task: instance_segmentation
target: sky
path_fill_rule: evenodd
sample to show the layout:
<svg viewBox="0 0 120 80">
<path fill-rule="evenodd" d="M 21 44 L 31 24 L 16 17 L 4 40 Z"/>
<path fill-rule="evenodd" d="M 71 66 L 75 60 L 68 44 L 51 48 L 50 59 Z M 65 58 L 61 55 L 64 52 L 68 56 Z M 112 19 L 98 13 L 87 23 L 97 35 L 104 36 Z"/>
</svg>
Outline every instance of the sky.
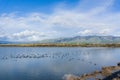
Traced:
<svg viewBox="0 0 120 80">
<path fill-rule="evenodd" d="M 0 41 L 38 41 L 46 39 L 59 38 L 64 37 L 83 36 L 97 35 L 100 36 L 120 36 L 120 0 L 0 0 Z"/>
</svg>

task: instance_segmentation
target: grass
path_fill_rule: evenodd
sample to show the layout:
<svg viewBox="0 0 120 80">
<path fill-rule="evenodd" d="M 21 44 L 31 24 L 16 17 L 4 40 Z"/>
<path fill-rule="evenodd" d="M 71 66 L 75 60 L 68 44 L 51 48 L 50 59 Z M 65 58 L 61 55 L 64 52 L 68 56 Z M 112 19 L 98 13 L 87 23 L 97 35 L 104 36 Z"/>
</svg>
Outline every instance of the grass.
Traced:
<svg viewBox="0 0 120 80">
<path fill-rule="evenodd" d="M 56 44 L 0 44 L 0 47 L 120 47 L 120 44 L 72 44 L 62 43 L 58 43 Z"/>
</svg>

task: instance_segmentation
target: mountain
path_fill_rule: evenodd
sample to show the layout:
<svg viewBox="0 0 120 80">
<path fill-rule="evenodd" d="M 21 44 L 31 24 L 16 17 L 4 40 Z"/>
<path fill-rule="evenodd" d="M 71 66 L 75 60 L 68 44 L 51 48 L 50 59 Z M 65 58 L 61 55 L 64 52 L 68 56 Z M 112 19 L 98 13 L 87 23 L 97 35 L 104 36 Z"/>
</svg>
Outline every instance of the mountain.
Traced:
<svg viewBox="0 0 120 80">
<path fill-rule="evenodd" d="M 114 43 L 120 43 L 120 37 L 110 36 L 76 36 L 76 37 L 62 38 L 55 39 L 51 39 L 40 41 L 40 43 L 92 43 L 90 44 L 95 43 L 93 44 L 97 43 L 95 44 L 99 43 L 98 44 L 100 43 L 101 44 Z"/>
<path fill-rule="evenodd" d="M 23 42 L 16 41 L 18 42 L 14 41 L 0 41 L 0 44 L 30 44 L 39 43 L 35 41 L 31 41 L 29 42 L 30 41 L 26 42 L 22 41 Z"/>
<path fill-rule="evenodd" d="M 31 44 L 46 43 L 66 43 L 75 44 L 77 43 L 80 44 L 78 43 L 83 44 L 87 44 L 85 43 L 94 44 L 110 44 L 114 43 L 118 44 L 119 43 L 120 45 L 120 37 L 110 36 L 77 36 L 75 37 L 62 38 L 52 39 L 48 39 L 40 41 L 36 41 L 28 42 L 30 41 L 26 42 L 18 42 L 4 41 L 0 41 L 0 44 Z"/>
<path fill-rule="evenodd" d="M 0 44 L 8 44 L 12 42 L 6 41 L 0 41 Z"/>
</svg>

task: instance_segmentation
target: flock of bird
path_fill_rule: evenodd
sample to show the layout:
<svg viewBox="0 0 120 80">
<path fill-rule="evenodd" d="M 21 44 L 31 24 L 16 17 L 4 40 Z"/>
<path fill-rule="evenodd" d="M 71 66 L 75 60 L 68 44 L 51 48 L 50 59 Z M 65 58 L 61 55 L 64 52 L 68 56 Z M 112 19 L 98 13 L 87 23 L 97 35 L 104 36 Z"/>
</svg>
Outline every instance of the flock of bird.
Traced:
<svg viewBox="0 0 120 80">
<path fill-rule="evenodd" d="M 55 59 L 68 60 L 70 62 L 76 60 L 78 60 L 82 62 L 86 62 L 95 66 L 99 64 L 97 64 L 89 60 L 85 60 L 87 59 L 81 56 L 89 55 L 91 53 L 80 53 L 82 54 L 78 53 L 80 54 L 76 53 L 68 53 L 70 52 L 66 53 L 62 54 L 64 53 L 56 53 L 58 54 L 55 53 L 51 54 L 47 53 L 43 54 L 20 54 L 12 55 L 12 54 L 8 56 L 2 56 L 0 59 L 0 60 L 4 60 L 15 59 L 39 59 L 43 58 L 44 59 L 48 58 Z"/>
</svg>

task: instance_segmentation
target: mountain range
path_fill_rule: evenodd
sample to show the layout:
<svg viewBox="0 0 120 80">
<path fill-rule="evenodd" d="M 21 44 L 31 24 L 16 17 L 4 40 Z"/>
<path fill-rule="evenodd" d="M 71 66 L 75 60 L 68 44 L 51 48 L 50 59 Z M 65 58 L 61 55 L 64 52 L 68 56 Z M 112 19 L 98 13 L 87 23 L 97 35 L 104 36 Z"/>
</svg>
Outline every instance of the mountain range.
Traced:
<svg viewBox="0 0 120 80">
<path fill-rule="evenodd" d="M 94 44 L 92 43 L 97 44 L 103 44 L 116 43 L 120 43 L 120 37 L 110 36 L 77 36 L 75 37 L 62 38 L 52 39 L 51 39 L 40 41 L 40 43 L 87 43 Z"/>
<path fill-rule="evenodd" d="M 25 42 L 18 42 L 4 41 L 0 41 L 0 44 L 21 44 L 26 43 L 30 44 L 37 43 L 69 43 L 76 44 L 77 43 L 82 44 L 86 43 L 91 44 L 110 44 L 114 43 L 119 44 L 120 42 L 120 37 L 112 36 L 77 36 L 73 37 L 61 38 L 52 39 L 48 39 L 40 41 Z"/>
</svg>

